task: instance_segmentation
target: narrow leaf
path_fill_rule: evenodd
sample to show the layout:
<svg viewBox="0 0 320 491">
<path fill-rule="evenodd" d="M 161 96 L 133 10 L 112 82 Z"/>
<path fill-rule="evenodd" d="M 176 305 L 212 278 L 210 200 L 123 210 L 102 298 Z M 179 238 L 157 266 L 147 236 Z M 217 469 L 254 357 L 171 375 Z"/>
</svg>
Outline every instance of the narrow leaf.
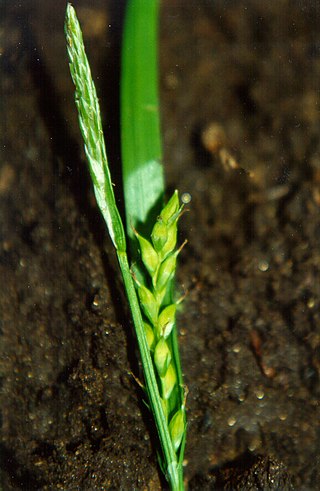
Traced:
<svg viewBox="0 0 320 491">
<path fill-rule="evenodd" d="M 158 105 L 158 81 L 157 32 L 158 0 L 129 0 L 126 13 L 122 53 L 121 88 L 121 137 L 124 189 L 128 237 L 133 238 L 132 226 L 138 229 L 145 236 L 150 236 L 151 231 L 147 226 L 154 223 L 162 208 L 164 191 L 164 181 L 161 151 L 160 125 Z M 136 242 L 131 240 L 132 254 L 136 257 Z"/>
</svg>

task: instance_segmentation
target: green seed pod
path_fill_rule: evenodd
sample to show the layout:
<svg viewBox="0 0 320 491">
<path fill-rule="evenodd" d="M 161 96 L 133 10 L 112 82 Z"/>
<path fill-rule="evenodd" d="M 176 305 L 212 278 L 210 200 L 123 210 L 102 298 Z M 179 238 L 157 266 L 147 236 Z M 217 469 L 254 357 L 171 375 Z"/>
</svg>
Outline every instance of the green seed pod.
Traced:
<svg viewBox="0 0 320 491">
<path fill-rule="evenodd" d="M 150 276 L 153 276 L 157 270 L 159 262 L 158 254 L 153 247 L 150 242 L 140 235 L 138 232 L 134 231 L 135 235 L 139 242 L 141 252 L 142 260 Z"/>
<path fill-rule="evenodd" d="M 174 325 L 175 321 L 176 308 L 176 304 L 171 304 L 169 305 L 163 309 L 159 316 L 158 321 L 158 329 L 159 335 L 163 336 L 166 340 L 170 334 Z"/>
<path fill-rule="evenodd" d="M 171 420 L 169 424 L 169 429 L 171 437 L 175 450 L 176 451 L 177 451 L 181 443 L 185 430 L 185 412 L 184 408 L 180 408 L 174 415 Z"/>
<path fill-rule="evenodd" d="M 176 252 L 170 255 L 164 260 L 159 269 L 156 282 L 156 287 L 158 291 L 162 291 L 168 284 L 168 283 L 172 278 L 175 272 L 176 266 L 177 254 L 178 256 L 179 251 L 176 251 Z"/>
<path fill-rule="evenodd" d="M 164 222 L 168 223 L 175 213 L 177 213 L 179 209 L 179 201 L 178 192 L 176 189 L 175 191 L 170 199 L 162 211 L 160 215 Z"/>
<path fill-rule="evenodd" d="M 166 258 L 174 249 L 176 247 L 177 239 L 177 218 L 176 220 L 171 223 L 171 224 L 167 226 L 167 240 L 164 244 L 159 254 L 162 260 Z"/>
<path fill-rule="evenodd" d="M 162 397 L 165 399 L 169 399 L 173 389 L 177 381 L 177 378 L 175 370 L 172 364 L 170 364 L 164 377 L 160 377 L 162 389 Z"/>
<path fill-rule="evenodd" d="M 155 336 L 152 327 L 146 322 L 144 322 L 144 328 L 147 341 L 148 345 L 150 350 L 152 350 L 154 345 L 155 340 Z"/>
<path fill-rule="evenodd" d="M 171 354 L 168 346 L 166 340 L 165 342 L 164 338 L 160 338 L 155 348 L 154 357 L 154 361 L 158 371 L 160 377 L 164 377 L 170 364 L 171 360 Z"/>
<path fill-rule="evenodd" d="M 158 288 L 155 292 L 155 297 L 158 303 L 158 305 L 161 305 L 163 302 L 164 298 L 166 294 L 167 288 L 168 285 L 164 285 L 166 286 L 160 290 Z M 161 334 L 160 332 L 159 335 Z"/>
<path fill-rule="evenodd" d="M 142 307 L 145 314 L 152 324 L 155 325 L 157 320 L 158 313 L 159 307 L 158 309 L 158 304 L 154 296 L 151 291 L 147 289 L 144 285 L 140 284 L 138 286 L 138 293 L 141 304 Z"/>
<path fill-rule="evenodd" d="M 168 418 L 168 401 L 162 398 L 160 398 L 163 411 L 166 418 L 167 420 Z"/>
<path fill-rule="evenodd" d="M 151 239 L 154 247 L 159 254 L 167 241 L 168 235 L 168 229 L 167 225 L 163 220 L 161 217 L 159 217 L 153 228 L 151 235 Z"/>
</svg>

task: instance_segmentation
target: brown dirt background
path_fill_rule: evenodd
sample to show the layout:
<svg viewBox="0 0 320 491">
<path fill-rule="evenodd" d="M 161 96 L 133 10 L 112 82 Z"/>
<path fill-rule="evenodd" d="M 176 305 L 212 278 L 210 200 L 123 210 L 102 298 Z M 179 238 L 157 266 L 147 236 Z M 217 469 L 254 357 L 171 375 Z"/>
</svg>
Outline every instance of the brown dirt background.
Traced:
<svg viewBox="0 0 320 491">
<path fill-rule="evenodd" d="M 320 487 L 319 451 L 320 289 L 320 7 L 317 1 L 162 0 L 160 24 L 161 98 L 165 170 L 169 188 L 192 194 L 190 210 L 181 221 L 181 240 L 189 239 L 179 261 L 178 280 L 181 290 L 189 292 L 178 317 L 185 382 L 189 388 L 186 478 L 190 490 L 215 489 L 291 489 L 316 490 Z M 141 392 L 129 372 L 139 375 L 136 350 L 114 255 L 94 201 L 80 139 L 67 64 L 63 28 L 65 1 L 1 1 L 1 157 L 0 186 L 1 470 L 3 490 L 118 490 L 157 490 L 166 485 L 160 480 L 155 457 L 155 440 L 148 412 L 141 401 Z M 73 1 L 83 26 L 87 50 L 99 91 L 109 151 L 118 183 L 118 69 L 123 1 Z M 212 122 L 221 125 L 227 137 L 226 147 L 241 167 L 233 170 L 223 168 L 219 156 L 208 154 L 202 143 L 203 130 Z"/>
</svg>

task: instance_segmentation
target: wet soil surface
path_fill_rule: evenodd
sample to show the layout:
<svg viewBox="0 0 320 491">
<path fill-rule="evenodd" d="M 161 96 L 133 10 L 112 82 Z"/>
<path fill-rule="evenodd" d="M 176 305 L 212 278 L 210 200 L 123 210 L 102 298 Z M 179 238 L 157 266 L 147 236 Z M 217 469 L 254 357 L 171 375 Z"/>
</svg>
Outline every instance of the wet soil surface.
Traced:
<svg viewBox="0 0 320 491">
<path fill-rule="evenodd" d="M 186 481 L 190 490 L 237 489 L 319 490 L 320 483 L 319 401 L 320 339 L 320 131 L 319 94 L 320 69 L 320 9 L 317 1 L 287 1 L 163 0 L 160 33 L 161 95 L 165 171 L 169 188 L 192 194 L 189 210 L 181 221 L 181 240 L 188 238 L 179 263 L 178 284 L 188 294 L 179 314 L 180 347 L 188 395 L 188 437 L 185 466 Z M 114 254 L 93 197 L 78 130 L 63 36 L 64 1 L 3 1 L 1 21 L 1 87 L 2 95 L 0 197 L 1 447 L 2 485 L 4 490 L 101 490 L 158 490 L 165 487 L 158 472 L 152 422 L 132 374 L 139 376 L 136 348 Z M 120 38 L 124 1 L 75 1 L 82 25 L 92 68 L 98 87 L 115 181 L 118 182 L 118 74 Z"/>
</svg>

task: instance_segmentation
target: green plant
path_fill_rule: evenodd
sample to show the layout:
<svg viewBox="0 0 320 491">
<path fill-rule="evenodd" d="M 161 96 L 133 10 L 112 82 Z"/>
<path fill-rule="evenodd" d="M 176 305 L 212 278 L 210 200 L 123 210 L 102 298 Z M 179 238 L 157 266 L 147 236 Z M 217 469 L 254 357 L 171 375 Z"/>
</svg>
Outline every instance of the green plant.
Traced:
<svg viewBox="0 0 320 491">
<path fill-rule="evenodd" d="M 179 356 L 175 323 L 176 305 L 172 296 L 172 289 L 177 257 L 182 247 L 176 250 L 177 234 L 177 223 L 182 211 L 177 190 L 162 210 L 161 205 L 164 190 L 163 173 L 159 160 L 161 152 L 157 103 L 155 50 L 156 42 L 157 1 L 134 0 L 129 3 L 125 29 L 122 72 L 121 108 L 122 128 L 122 149 L 124 192 L 127 220 L 127 236 L 115 200 L 107 158 L 98 101 L 83 43 L 81 29 L 72 5 L 67 5 L 65 28 L 71 75 L 76 88 L 75 99 L 78 110 L 79 122 L 96 198 L 116 251 L 132 316 L 140 352 L 149 407 L 154 417 L 160 442 L 159 462 L 172 490 L 183 490 L 183 460 L 186 432 L 185 399 Z M 140 248 L 140 262 L 134 271 L 130 269 L 127 251 L 127 237 L 131 239 L 132 257 L 136 259 Z M 136 231 L 141 227 L 151 240 L 145 238 Z M 147 70 L 149 76 L 138 67 L 140 62 Z M 128 55 L 128 46 L 132 47 L 133 56 Z M 144 32 L 145 25 L 150 27 Z M 135 234 L 136 242 L 132 240 Z"/>
</svg>

